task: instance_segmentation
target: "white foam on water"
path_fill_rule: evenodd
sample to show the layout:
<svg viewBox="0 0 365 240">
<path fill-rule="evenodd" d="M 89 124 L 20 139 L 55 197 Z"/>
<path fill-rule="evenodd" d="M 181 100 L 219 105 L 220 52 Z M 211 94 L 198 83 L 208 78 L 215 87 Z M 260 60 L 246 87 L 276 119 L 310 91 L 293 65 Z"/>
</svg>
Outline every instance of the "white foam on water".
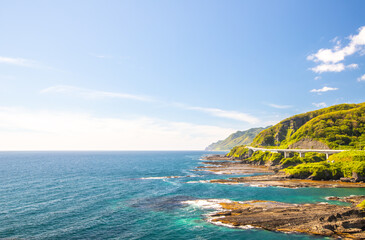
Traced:
<svg viewBox="0 0 365 240">
<path fill-rule="evenodd" d="M 245 186 L 249 185 L 247 183 L 235 182 L 212 182 L 215 183 L 227 185 L 247 185 Z"/>
<path fill-rule="evenodd" d="M 210 183 L 210 181 L 208 180 L 199 180 L 197 181 L 189 181 L 185 183 Z"/>
<path fill-rule="evenodd" d="M 203 199 L 199 200 L 190 200 L 184 201 L 181 203 L 186 204 L 203 209 L 208 209 L 221 210 L 223 209 L 220 203 L 231 203 L 232 201 L 228 199 Z"/>
<path fill-rule="evenodd" d="M 245 226 L 240 226 L 237 228 L 246 229 L 252 229 L 257 228 L 251 225 L 243 225 Z"/>
<path fill-rule="evenodd" d="M 177 178 L 181 178 L 184 176 L 165 176 L 161 177 L 143 177 L 139 179 L 147 180 L 151 180 L 164 179 L 170 179 Z"/>
<path fill-rule="evenodd" d="M 335 196 L 328 196 L 324 198 L 327 200 L 332 200 L 329 198 L 333 198 Z"/>
<path fill-rule="evenodd" d="M 217 171 L 219 172 L 213 171 L 212 172 L 212 173 L 217 175 L 221 175 L 226 174 L 222 171 Z M 208 169 L 208 171 L 209 171 L 209 170 Z"/>
<path fill-rule="evenodd" d="M 251 225 L 235 226 L 232 224 L 223 223 L 219 221 L 213 221 L 213 220 L 218 218 L 220 219 L 224 218 L 224 216 L 222 217 L 212 217 L 206 220 L 208 221 L 208 222 L 218 226 L 222 226 L 230 228 L 238 228 L 248 230 L 246 229 L 251 229 L 255 228 L 255 227 Z"/>
<path fill-rule="evenodd" d="M 201 199 L 199 200 L 189 200 L 181 202 L 184 204 L 189 204 L 189 205 L 203 209 L 214 209 L 215 211 L 208 214 L 206 214 L 207 218 L 207 222 L 211 223 L 215 225 L 227 227 L 232 228 L 248 229 L 252 229 L 256 227 L 251 225 L 235 226 L 232 224 L 223 223 L 219 221 L 212 221 L 216 219 L 222 219 L 226 217 L 224 216 L 215 216 L 213 217 L 211 216 L 218 212 L 223 210 L 223 208 L 220 203 L 231 203 L 234 201 L 227 199 Z M 243 202 L 238 202 L 241 203 L 245 203 Z"/>
</svg>

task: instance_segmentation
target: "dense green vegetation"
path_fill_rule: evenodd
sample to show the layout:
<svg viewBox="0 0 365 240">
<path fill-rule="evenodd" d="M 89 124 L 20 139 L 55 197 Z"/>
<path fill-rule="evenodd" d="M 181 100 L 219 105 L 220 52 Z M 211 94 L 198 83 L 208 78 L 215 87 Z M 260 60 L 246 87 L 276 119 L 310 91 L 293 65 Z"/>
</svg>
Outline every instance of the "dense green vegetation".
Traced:
<svg viewBox="0 0 365 240">
<path fill-rule="evenodd" d="M 281 160 L 282 158 L 281 154 L 277 153 L 265 152 L 261 151 L 257 151 L 253 153 L 252 157 L 248 159 L 250 162 L 261 165 L 269 162 L 275 161 L 277 162 Z"/>
<path fill-rule="evenodd" d="M 245 131 L 238 131 L 232 134 L 225 139 L 209 145 L 205 150 L 217 150 L 215 151 L 224 150 L 229 150 L 236 146 L 244 145 L 248 145 L 252 143 L 253 140 L 256 136 L 258 134 L 263 130 L 271 126 L 269 126 L 265 128 L 252 128 Z"/>
<path fill-rule="evenodd" d="M 243 146 L 237 146 L 230 151 L 227 156 L 233 157 L 237 159 L 244 159 L 248 162 L 261 165 L 271 162 L 271 165 L 281 165 L 285 167 L 297 165 L 301 163 L 308 163 L 324 161 L 325 159 L 325 154 L 315 153 L 306 153 L 305 158 L 300 158 L 298 153 L 294 153 L 292 157 L 288 158 L 283 158 L 283 154 L 279 153 L 274 153 L 266 151 L 257 151 L 253 153 L 251 157 L 248 157 L 248 149 Z"/>
<path fill-rule="evenodd" d="M 296 178 L 307 178 L 319 180 L 339 179 L 342 178 L 359 181 L 365 180 L 365 151 L 357 151 L 360 150 L 365 150 L 365 103 L 360 104 L 342 104 L 310 112 L 297 115 L 286 119 L 276 125 L 264 130 L 256 136 L 251 145 L 256 146 L 263 146 L 267 148 L 321 148 L 344 149 L 351 150 L 340 153 L 331 155 L 326 161 L 325 154 L 311 153 L 306 153 L 305 157 L 301 157 L 297 154 L 293 154 L 287 158 L 283 158 L 282 154 L 258 151 L 254 152 L 252 156 L 248 156 L 248 150 L 243 146 L 235 146 L 227 155 L 235 158 L 242 159 L 246 162 L 259 165 L 276 166 L 275 169 L 282 169 L 288 176 Z"/>
<path fill-rule="evenodd" d="M 227 155 L 227 156 L 232 157 L 239 159 L 243 159 L 245 155 L 246 154 L 248 153 L 248 149 L 244 146 L 237 146 L 233 148 L 232 148 L 228 154 Z"/>
<path fill-rule="evenodd" d="M 314 111 L 293 116 L 282 121 L 274 126 L 267 129 L 258 134 L 253 141 L 252 146 L 274 146 L 282 148 L 287 148 L 304 139 L 311 139 L 327 145 L 329 148 L 336 149 L 365 149 L 365 103 L 359 104 L 342 104 Z"/>
<path fill-rule="evenodd" d="M 243 146 L 239 146 L 232 149 L 230 153 L 226 155 L 243 160 L 247 163 L 259 165 L 276 166 L 280 168 L 291 177 L 305 179 L 303 178 L 308 178 L 316 180 L 325 180 L 345 178 L 352 178 L 357 179 L 365 177 L 365 151 L 361 151 L 353 150 L 331 155 L 326 161 L 325 154 L 317 153 L 306 153 L 304 157 L 299 157 L 299 154 L 295 153 L 289 158 L 284 158 L 282 154 L 278 153 L 273 153 L 266 151 L 257 151 L 253 153 L 251 157 L 248 157 L 248 149 Z"/>
<path fill-rule="evenodd" d="M 327 161 L 313 162 L 308 162 L 302 163 L 298 165 L 289 167 L 283 170 L 288 174 L 295 178 L 308 178 L 320 180 L 339 179 L 343 177 L 350 178 L 354 177 L 365 176 L 365 151 L 346 151 L 341 153 L 335 154 L 329 157 Z"/>
</svg>

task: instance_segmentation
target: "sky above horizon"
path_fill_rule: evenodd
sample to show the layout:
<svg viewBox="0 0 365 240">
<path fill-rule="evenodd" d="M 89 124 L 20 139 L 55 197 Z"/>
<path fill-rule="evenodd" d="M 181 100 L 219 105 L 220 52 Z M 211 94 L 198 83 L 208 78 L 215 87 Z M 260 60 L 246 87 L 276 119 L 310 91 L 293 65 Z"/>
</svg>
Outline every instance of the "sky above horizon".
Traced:
<svg viewBox="0 0 365 240">
<path fill-rule="evenodd" d="M 228 1 L 202 0 L 172 1 L 168 0 L 146 1 L 32 1 L 4 0 L 0 5 L 0 150 L 201 150 L 211 143 L 224 138 L 235 131 L 275 124 L 292 115 L 342 103 L 359 103 L 365 101 L 365 36 L 364 1 L 311 0 L 305 1 L 276 0 Z"/>
</svg>

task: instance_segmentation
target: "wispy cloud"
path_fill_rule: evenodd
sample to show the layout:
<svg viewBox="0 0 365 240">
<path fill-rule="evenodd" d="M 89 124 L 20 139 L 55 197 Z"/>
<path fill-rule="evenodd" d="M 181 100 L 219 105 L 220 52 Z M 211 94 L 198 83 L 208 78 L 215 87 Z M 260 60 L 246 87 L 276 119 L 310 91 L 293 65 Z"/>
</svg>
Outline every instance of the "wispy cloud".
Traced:
<svg viewBox="0 0 365 240">
<path fill-rule="evenodd" d="M 357 79 L 358 82 L 365 81 L 365 74 L 360 77 L 358 78 Z"/>
<path fill-rule="evenodd" d="M 292 106 L 290 105 L 281 105 L 270 103 L 267 104 L 267 105 L 274 108 L 281 109 L 285 109 L 292 108 Z"/>
<path fill-rule="evenodd" d="M 0 150 L 201 150 L 212 142 L 225 137 L 237 130 L 230 128 L 224 128 L 210 125 L 196 124 L 186 122 L 168 121 L 153 118 L 141 117 L 132 119 L 112 118 L 106 118 L 96 117 L 86 113 L 81 113 L 35 110 L 4 107 L 0 107 L 0 133 L 2 137 L 0 140 Z"/>
<path fill-rule="evenodd" d="M 249 114 L 235 111 L 229 111 L 216 108 L 209 108 L 193 106 L 188 106 L 184 104 L 178 103 L 167 103 L 160 101 L 148 96 L 144 96 L 125 93 L 115 92 L 102 91 L 94 90 L 72 86 L 59 85 L 46 88 L 40 91 L 42 93 L 52 93 L 67 94 L 84 97 L 84 98 L 93 99 L 114 98 L 135 100 L 149 102 L 153 102 L 159 104 L 163 104 L 169 106 L 177 107 L 188 110 L 192 110 L 207 113 L 213 116 L 218 117 L 235 120 L 246 122 L 251 124 L 255 124 L 259 122 L 259 119 Z"/>
<path fill-rule="evenodd" d="M 356 68 L 358 66 L 355 64 L 351 64 L 346 66 L 340 62 L 344 61 L 346 57 L 354 54 L 357 52 L 361 53 L 364 49 L 365 41 L 365 26 L 361 26 L 358 31 L 359 31 L 357 35 L 352 35 L 347 38 L 351 40 L 346 46 L 342 47 L 340 42 L 337 37 L 335 41 L 336 45 L 331 49 L 323 49 L 325 48 L 319 50 L 315 53 L 308 56 L 307 60 L 313 61 L 320 64 L 317 67 L 311 68 L 311 70 L 318 73 L 327 72 L 340 72 L 346 69 Z"/>
<path fill-rule="evenodd" d="M 259 119 L 249 114 L 235 111 L 229 111 L 216 108 L 193 107 L 192 107 L 184 107 L 191 110 L 194 110 L 204 112 L 210 114 L 210 115 L 224 118 L 236 120 L 246 122 L 251 124 L 255 124 L 259 122 Z"/>
<path fill-rule="evenodd" d="M 311 103 L 318 108 L 322 108 L 327 107 L 327 104 L 325 102 L 322 102 L 318 103 Z"/>
<path fill-rule="evenodd" d="M 91 56 L 102 59 L 109 59 L 114 58 L 110 55 L 108 55 L 98 54 L 90 53 Z"/>
<path fill-rule="evenodd" d="M 329 91 L 333 91 L 338 90 L 338 88 L 326 87 L 326 86 L 320 89 L 314 89 L 310 90 L 310 92 L 319 93 L 321 93 Z"/>
<path fill-rule="evenodd" d="M 76 87 L 74 86 L 68 86 L 60 85 L 58 86 L 54 86 L 41 90 L 41 93 L 55 93 L 68 94 L 72 94 L 87 98 L 97 99 L 98 98 L 111 98 L 128 99 L 142 101 L 153 101 L 153 99 L 147 96 L 136 95 L 132 94 L 124 93 L 113 92 L 103 91 L 94 90 Z"/>
<path fill-rule="evenodd" d="M 321 76 L 317 76 L 313 79 L 316 80 L 320 80 L 321 78 Z"/>
<path fill-rule="evenodd" d="M 19 66 L 28 67 L 39 67 L 40 65 L 40 64 L 33 60 L 26 59 L 22 58 L 13 58 L 0 56 L 0 63 L 5 64 L 15 65 Z"/>
</svg>

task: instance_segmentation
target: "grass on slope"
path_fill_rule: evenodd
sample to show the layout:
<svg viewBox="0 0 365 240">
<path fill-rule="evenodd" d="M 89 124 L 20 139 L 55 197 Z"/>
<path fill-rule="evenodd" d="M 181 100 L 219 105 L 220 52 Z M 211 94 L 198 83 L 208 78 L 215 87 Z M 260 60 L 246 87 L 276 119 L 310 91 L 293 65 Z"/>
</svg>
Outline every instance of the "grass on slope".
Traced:
<svg viewBox="0 0 365 240">
<path fill-rule="evenodd" d="M 324 161 L 312 163 L 304 163 L 284 169 L 285 172 L 295 178 L 307 178 L 309 177 L 316 180 L 320 180 L 339 179 L 343 177 L 349 178 L 354 177 L 354 173 L 360 176 L 365 176 L 365 151 L 346 151 L 341 153 L 335 154 L 330 156 L 327 161 Z"/>
<path fill-rule="evenodd" d="M 284 120 L 272 127 L 263 131 L 255 137 L 251 146 L 278 146 L 284 148 L 304 138 L 310 138 L 325 143 L 332 149 L 365 149 L 365 103 L 359 104 L 342 104 L 314 111 L 293 116 Z"/>
</svg>

